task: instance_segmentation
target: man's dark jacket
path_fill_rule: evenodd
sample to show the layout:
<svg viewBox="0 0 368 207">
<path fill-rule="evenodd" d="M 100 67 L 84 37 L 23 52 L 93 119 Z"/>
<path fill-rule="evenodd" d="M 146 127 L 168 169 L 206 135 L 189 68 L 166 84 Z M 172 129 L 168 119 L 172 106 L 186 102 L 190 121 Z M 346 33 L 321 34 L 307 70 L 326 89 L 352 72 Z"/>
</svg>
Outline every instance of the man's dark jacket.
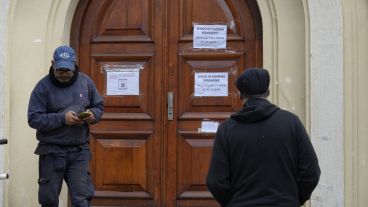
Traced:
<svg viewBox="0 0 368 207">
<path fill-rule="evenodd" d="M 64 147 L 85 145 L 89 140 L 89 127 L 87 123 L 80 126 L 69 126 L 65 124 L 65 113 L 72 111 L 79 113 L 89 109 L 94 113 L 96 123 L 100 120 L 103 113 L 103 100 L 93 82 L 86 74 L 79 72 L 77 65 L 72 80 L 66 83 L 61 83 L 57 81 L 53 73 L 53 69 L 50 68 L 49 73 L 37 83 L 31 94 L 28 110 L 28 122 L 31 127 L 37 130 L 36 136 L 39 142 L 38 146 L 35 153 L 40 155 L 41 154 L 56 153 L 54 152 L 65 151 Z"/>
<path fill-rule="evenodd" d="M 311 195 L 319 180 L 320 170 L 315 152 L 303 125 L 296 115 L 281 109 L 264 99 L 250 99 L 245 104 L 243 108 L 221 124 L 217 132 L 214 144 L 212 157 L 207 178 L 207 185 L 214 198 L 224 207 L 294 207 L 302 205 Z"/>
</svg>

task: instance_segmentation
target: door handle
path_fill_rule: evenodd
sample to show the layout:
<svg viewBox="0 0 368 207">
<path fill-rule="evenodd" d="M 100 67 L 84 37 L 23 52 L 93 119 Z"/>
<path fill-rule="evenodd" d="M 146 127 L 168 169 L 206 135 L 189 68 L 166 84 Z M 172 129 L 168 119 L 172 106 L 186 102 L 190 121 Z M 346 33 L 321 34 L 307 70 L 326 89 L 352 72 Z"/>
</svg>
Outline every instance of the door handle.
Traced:
<svg viewBox="0 0 368 207">
<path fill-rule="evenodd" d="M 168 92 L 167 97 L 167 106 L 168 120 L 173 120 L 173 92 Z"/>
</svg>

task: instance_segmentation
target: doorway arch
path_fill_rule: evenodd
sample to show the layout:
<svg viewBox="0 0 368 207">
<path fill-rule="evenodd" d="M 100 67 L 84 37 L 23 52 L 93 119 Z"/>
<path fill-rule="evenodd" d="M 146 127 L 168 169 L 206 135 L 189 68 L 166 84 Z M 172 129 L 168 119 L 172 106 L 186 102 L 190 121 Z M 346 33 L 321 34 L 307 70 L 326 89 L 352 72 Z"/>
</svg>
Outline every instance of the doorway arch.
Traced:
<svg viewBox="0 0 368 207">
<path fill-rule="evenodd" d="M 207 120 L 219 122 L 227 118 L 241 107 L 241 103 L 237 96 L 236 88 L 233 84 L 236 78 L 246 67 L 262 67 L 262 22 L 257 2 L 252 0 L 238 1 L 223 0 L 219 1 L 205 0 L 149 1 L 145 0 L 137 1 L 94 1 L 80 0 L 73 19 L 71 35 L 71 45 L 77 50 L 80 69 L 89 75 L 95 82 L 100 92 L 104 97 L 105 113 L 102 121 L 91 129 L 91 148 L 95 158 L 92 162 L 92 174 L 96 188 L 96 196 L 92 202 L 96 205 L 172 206 L 218 206 L 206 188 L 205 181 L 214 134 L 197 131 L 203 121 Z M 136 74 L 139 78 L 139 93 L 118 96 L 112 95 L 106 88 L 112 69 L 104 70 L 106 65 L 142 65 Z M 193 49 L 192 45 L 193 24 L 228 24 L 227 49 Z M 228 93 L 224 96 L 198 96 L 194 91 L 194 81 L 196 73 L 213 73 L 226 74 Z M 173 95 L 173 119 L 168 118 L 167 103 L 169 94 Z"/>
</svg>

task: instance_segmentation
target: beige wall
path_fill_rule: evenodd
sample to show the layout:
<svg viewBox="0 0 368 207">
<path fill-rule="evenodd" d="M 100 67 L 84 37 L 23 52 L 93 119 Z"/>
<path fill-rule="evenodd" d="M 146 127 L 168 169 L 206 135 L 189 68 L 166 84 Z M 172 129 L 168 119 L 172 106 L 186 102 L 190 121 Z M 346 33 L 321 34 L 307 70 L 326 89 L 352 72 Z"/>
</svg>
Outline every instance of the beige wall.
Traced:
<svg viewBox="0 0 368 207">
<path fill-rule="evenodd" d="M 5 96 L 6 104 L 10 109 L 5 118 L 5 125 L 9 126 L 9 153 L 5 155 L 9 158 L 9 173 L 11 174 L 5 206 L 15 207 L 26 206 L 32 207 L 37 206 L 37 156 L 32 153 L 36 146 L 35 131 L 29 128 L 26 119 L 28 100 L 30 93 L 37 81 L 47 73 L 53 49 L 58 45 L 69 41 L 71 19 L 78 0 L 12 0 L 8 21 L 8 39 L 6 76 L 9 95 Z M 311 42 L 310 18 L 309 3 L 314 1 L 302 0 L 258 0 L 263 20 L 264 48 L 264 67 L 269 69 L 272 75 L 271 96 L 272 101 L 289 110 L 299 115 L 309 130 L 313 130 L 310 122 L 314 116 L 310 106 L 311 100 L 316 94 L 310 94 L 310 88 L 317 85 L 310 79 L 311 65 L 310 52 Z M 345 169 L 344 182 L 341 187 L 345 186 L 345 206 L 364 207 L 368 202 L 368 198 L 365 194 L 368 184 L 368 170 L 366 162 L 368 157 L 367 127 L 368 122 L 365 107 L 368 103 L 367 85 L 368 73 L 367 67 L 368 63 L 368 29 L 367 25 L 368 13 L 368 2 L 364 0 L 343 0 L 344 28 L 344 81 L 340 80 L 339 84 L 344 86 L 344 112 L 345 119 L 341 120 L 344 124 Z M 325 160 L 334 161 L 334 154 L 323 154 Z M 66 193 L 64 188 L 61 205 L 66 207 Z M 323 191 L 317 195 L 321 199 L 328 190 Z M 339 188 L 340 183 L 336 183 L 335 187 Z M 343 206 L 342 203 L 335 206 Z"/>
<path fill-rule="evenodd" d="M 37 182 L 37 163 L 36 158 L 33 154 L 36 143 L 34 137 L 34 131 L 28 128 L 26 118 L 27 112 L 26 108 L 30 91 L 33 87 L 37 77 L 40 77 L 43 71 L 41 69 L 45 56 L 42 45 L 36 39 L 43 40 L 45 36 L 39 28 L 45 27 L 45 21 L 36 22 L 35 18 L 43 19 L 47 19 L 47 13 L 42 11 L 43 7 L 40 2 L 36 2 L 28 6 L 13 0 L 11 3 L 12 10 L 9 15 L 9 36 L 8 71 L 10 82 L 10 103 L 11 107 L 10 118 L 10 132 L 9 143 L 10 153 L 9 158 L 10 167 L 9 171 L 11 178 L 9 181 L 8 206 L 37 206 L 34 200 L 37 196 L 36 184 Z"/>
<path fill-rule="evenodd" d="M 6 77 L 6 48 L 7 42 L 6 42 L 8 11 L 10 0 L 0 0 L 0 139 L 4 138 L 8 138 L 9 132 L 9 122 L 8 118 L 9 110 L 9 106 L 6 101 L 9 94 L 8 83 L 7 85 L 8 80 Z M 0 147 L 0 173 L 7 173 L 8 158 L 4 156 L 8 154 L 8 145 L 4 145 Z M 8 180 L 0 180 L 0 204 L 5 204 L 4 199 L 6 197 L 6 193 L 4 193 L 4 190 L 7 189 Z"/>
<path fill-rule="evenodd" d="M 326 206 L 343 207 L 345 198 L 344 191 L 344 169 L 345 165 L 344 161 L 343 110 L 343 87 L 344 83 L 343 74 L 343 21 L 341 0 L 308 0 L 309 16 L 310 22 L 309 26 L 310 30 L 310 129 L 310 135 L 319 159 L 322 173 L 319 183 L 311 199 L 312 206 L 322 207 Z"/>
<path fill-rule="evenodd" d="M 368 191 L 368 112 L 367 108 L 368 104 L 368 51 L 368 0 L 343 0 L 344 10 L 344 73 L 345 83 L 344 87 L 345 113 L 344 112 L 345 120 L 345 158 L 346 162 L 345 173 L 345 196 L 346 194 L 345 206 L 355 206 L 363 207 L 367 206 L 368 202 L 367 189 Z"/>
<path fill-rule="evenodd" d="M 298 114 L 304 123 L 306 123 L 307 98 L 306 93 L 308 79 L 307 76 L 306 56 L 305 54 L 307 46 L 306 37 L 305 18 L 303 5 L 303 1 L 288 0 L 276 1 L 257 0 L 261 11 L 263 25 L 264 67 L 270 70 L 272 77 L 271 100 L 283 108 Z"/>
</svg>

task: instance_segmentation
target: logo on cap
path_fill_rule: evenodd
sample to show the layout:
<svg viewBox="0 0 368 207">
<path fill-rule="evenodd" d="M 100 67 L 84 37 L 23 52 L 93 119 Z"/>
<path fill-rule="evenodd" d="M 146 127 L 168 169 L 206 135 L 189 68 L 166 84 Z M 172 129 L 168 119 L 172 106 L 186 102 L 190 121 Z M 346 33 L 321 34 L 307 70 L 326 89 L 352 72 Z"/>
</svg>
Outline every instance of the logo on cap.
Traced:
<svg viewBox="0 0 368 207">
<path fill-rule="evenodd" d="M 66 59 L 70 58 L 70 57 L 69 53 L 65 52 L 63 53 L 62 53 L 58 56 L 61 58 Z"/>
</svg>

